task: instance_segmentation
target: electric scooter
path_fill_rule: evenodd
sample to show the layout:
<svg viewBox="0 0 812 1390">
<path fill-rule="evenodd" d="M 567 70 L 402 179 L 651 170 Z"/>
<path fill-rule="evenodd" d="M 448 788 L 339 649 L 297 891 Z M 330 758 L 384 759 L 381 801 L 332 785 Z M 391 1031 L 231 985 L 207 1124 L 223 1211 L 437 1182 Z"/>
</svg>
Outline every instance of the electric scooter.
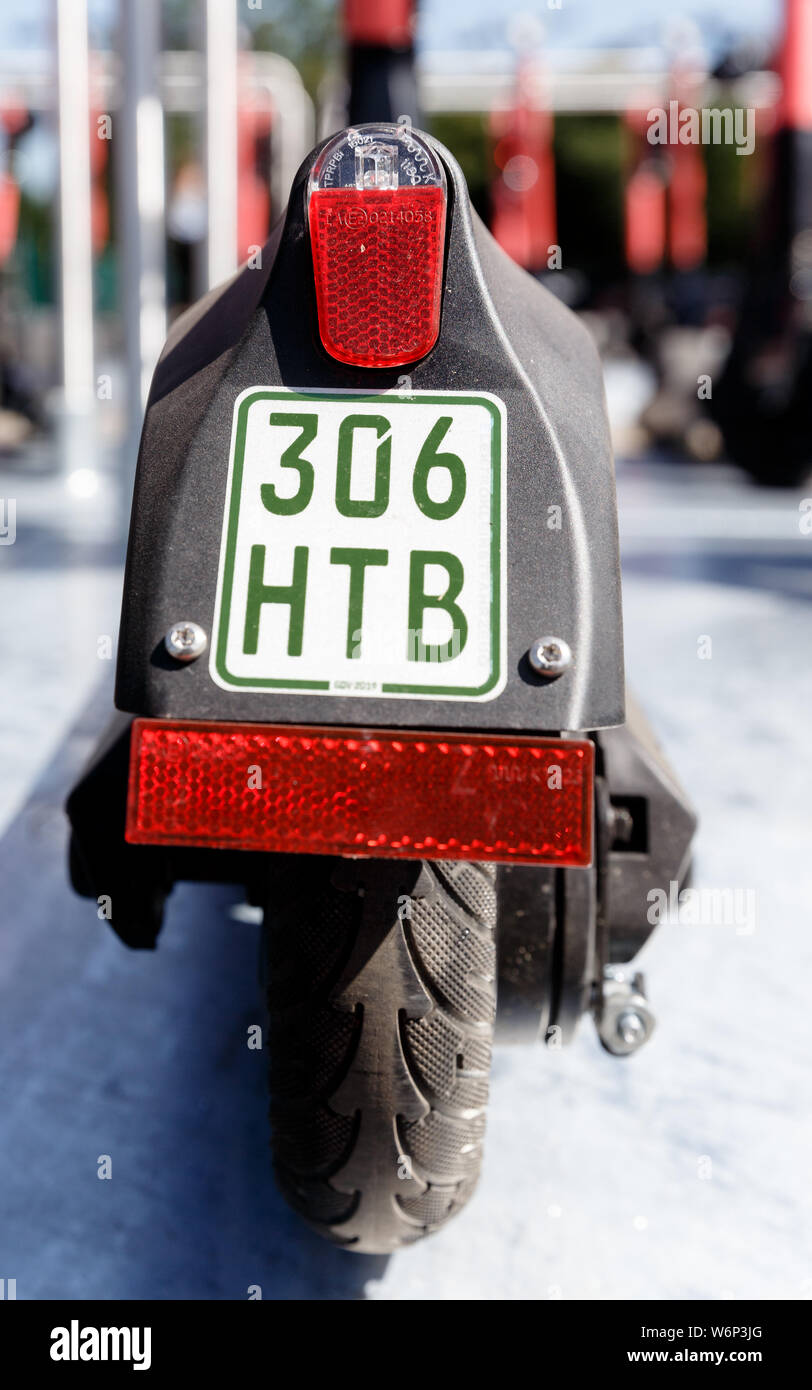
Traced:
<svg viewBox="0 0 812 1390">
<path fill-rule="evenodd" d="M 565 1043 L 589 1012 L 608 1051 L 629 1056 L 650 1037 L 654 1020 L 634 958 L 652 930 L 648 894 L 685 877 L 696 818 L 639 713 L 625 706 L 615 485 L 599 360 L 586 331 L 568 309 L 504 255 L 471 209 L 463 175 L 449 150 L 404 122 L 347 128 L 317 147 L 298 171 L 286 212 L 261 254 L 175 322 L 155 373 L 143 425 L 126 565 L 113 722 L 69 800 L 72 884 L 80 894 L 109 901 L 112 928 L 130 948 L 154 948 L 171 887 L 184 879 L 236 883 L 263 913 L 272 1155 L 277 1182 L 292 1206 L 320 1233 L 354 1251 L 390 1252 L 440 1228 L 469 1201 L 481 1166 L 492 1040 Z"/>
</svg>

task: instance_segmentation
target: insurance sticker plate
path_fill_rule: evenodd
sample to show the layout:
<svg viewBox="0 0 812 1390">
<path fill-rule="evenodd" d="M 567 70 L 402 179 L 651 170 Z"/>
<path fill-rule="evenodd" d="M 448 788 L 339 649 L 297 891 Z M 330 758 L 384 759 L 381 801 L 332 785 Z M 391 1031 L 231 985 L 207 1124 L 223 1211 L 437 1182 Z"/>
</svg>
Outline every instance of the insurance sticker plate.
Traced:
<svg viewBox="0 0 812 1390">
<path fill-rule="evenodd" d="M 505 411 L 503 402 L 491 394 L 414 391 L 361 395 L 345 392 L 313 392 L 255 387 L 241 393 L 235 405 L 210 669 L 213 679 L 225 689 L 290 691 L 344 696 L 484 700 L 495 698 L 505 683 Z"/>
</svg>

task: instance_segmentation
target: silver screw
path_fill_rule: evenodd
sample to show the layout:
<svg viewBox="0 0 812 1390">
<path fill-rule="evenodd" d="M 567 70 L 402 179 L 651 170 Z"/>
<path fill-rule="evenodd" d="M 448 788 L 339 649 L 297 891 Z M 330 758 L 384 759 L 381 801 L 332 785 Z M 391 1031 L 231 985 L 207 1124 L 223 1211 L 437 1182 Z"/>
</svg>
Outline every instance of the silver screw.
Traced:
<svg viewBox="0 0 812 1390">
<path fill-rule="evenodd" d="M 634 970 L 633 965 L 618 963 L 604 966 L 602 982 L 594 1003 L 595 1019 L 601 1043 L 614 1056 L 631 1056 L 649 1040 L 655 1027 L 656 1021 L 645 994 L 645 982 L 642 974 Z"/>
<path fill-rule="evenodd" d="M 550 679 L 557 678 L 567 670 L 572 661 L 572 653 L 570 647 L 563 639 L 552 636 L 544 636 L 535 641 L 530 648 L 528 654 L 529 663 L 536 673 Z"/>
<path fill-rule="evenodd" d="M 632 1010 L 626 1010 L 617 1019 L 617 1030 L 618 1034 L 625 1044 L 630 1047 L 641 1045 L 647 1032 L 646 1024 L 640 1014 Z"/>
<path fill-rule="evenodd" d="M 173 626 L 165 636 L 165 646 L 168 653 L 177 660 L 185 662 L 194 660 L 206 650 L 208 640 L 205 631 L 196 623 L 189 621 L 181 621 Z"/>
</svg>

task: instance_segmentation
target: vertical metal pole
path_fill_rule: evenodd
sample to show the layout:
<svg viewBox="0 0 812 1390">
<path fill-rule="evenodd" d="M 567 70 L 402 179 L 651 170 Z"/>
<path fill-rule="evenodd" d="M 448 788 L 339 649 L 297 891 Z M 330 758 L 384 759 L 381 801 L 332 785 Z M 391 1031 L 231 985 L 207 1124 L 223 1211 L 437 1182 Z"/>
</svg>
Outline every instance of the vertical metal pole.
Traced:
<svg viewBox="0 0 812 1390">
<path fill-rule="evenodd" d="M 165 168 L 163 114 L 158 85 L 158 65 L 161 48 L 161 0 L 122 0 L 122 33 L 123 97 L 116 119 L 119 130 L 117 154 L 120 227 L 122 306 L 125 321 L 127 392 L 127 455 L 134 468 L 136 446 L 151 376 L 166 335 Z"/>
<path fill-rule="evenodd" d="M 60 324 L 64 415 L 76 421 L 90 415 L 95 397 L 94 380 L 93 274 L 91 227 L 90 124 L 87 0 L 56 0 L 59 146 L 60 298 Z"/>
<path fill-rule="evenodd" d="M 207 272 L 209 288 L 230 276 L 237 267 L 237 84 L 238 32 L 236 0 L 205 0 L 205 42 L 206 76 L 205 99 L 206 160 L 208 203 Z"/>
</svg>

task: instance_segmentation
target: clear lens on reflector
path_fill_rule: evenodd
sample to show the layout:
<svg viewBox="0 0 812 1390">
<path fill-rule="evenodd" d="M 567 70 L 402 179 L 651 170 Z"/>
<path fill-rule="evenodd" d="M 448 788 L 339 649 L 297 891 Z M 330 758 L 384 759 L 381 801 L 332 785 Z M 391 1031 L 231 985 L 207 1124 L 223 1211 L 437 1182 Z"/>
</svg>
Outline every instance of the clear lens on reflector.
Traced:
<svg viewBox="0 0 812 1390">
<path fill-rule="evenodd" d="M 126 838 L 130 843 L 183 845 L 367 857 L 438 858 L 586 865 L 591 862 L 592 742 L 517 737 L 211 723 L 178 724 L 172 721 L 137 719 L 133 724 Z"/>
<path fill-rule="evenodd" d="M 325 349 L 338 360 L 362 367 L 401 366 L 426 354 L 439 334 L 447 184 L 441 163 L 424 140 L 408 126 L 364 125 L 341 132 L 324 147 L 314 164 L 308 186 L 308 211 L 320 334 Z"/>
</svg>

